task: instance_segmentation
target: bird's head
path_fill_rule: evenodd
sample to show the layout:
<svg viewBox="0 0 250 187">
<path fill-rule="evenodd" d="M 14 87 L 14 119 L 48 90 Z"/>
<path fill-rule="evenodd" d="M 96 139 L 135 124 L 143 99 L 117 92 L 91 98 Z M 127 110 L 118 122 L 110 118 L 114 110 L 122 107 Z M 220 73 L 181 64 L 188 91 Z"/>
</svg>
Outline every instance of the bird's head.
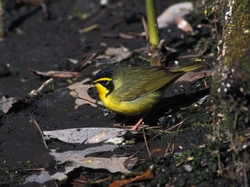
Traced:
<svg viewBox="0 0 250 187">
<path fill-rule="evenodd" d="M 114 89 L 113 78 L 114 70 L 112 69 L 104 69 L 100 71 L 91 79 L 91 80 L 83 84 L 93 84 L 96 88 L 98 92 L 100 98 L 107 97 Z"/>
</svg>

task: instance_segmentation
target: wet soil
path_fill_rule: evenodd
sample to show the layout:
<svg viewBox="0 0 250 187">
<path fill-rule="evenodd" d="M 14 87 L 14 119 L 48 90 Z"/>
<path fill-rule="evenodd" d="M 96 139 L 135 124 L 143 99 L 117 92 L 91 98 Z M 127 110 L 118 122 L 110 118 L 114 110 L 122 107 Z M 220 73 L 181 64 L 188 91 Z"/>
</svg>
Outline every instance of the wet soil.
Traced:
<svg viewBox="0 0 250 187">
<path fill-rule="evenodd" d="M 31 91 L 40 87 L 46 79 L 36 77 L 28 72 L 28 68 L 43 71 L 55 70 L 60 71 L 72 71 L 77 67 L 66 59 L 71 58 L 81 62 L 92 51 L 104 44 L 108 47 L 124 46 L 132 51 L 139 48 L 147 46 L 146 37 L 136 36 L 131 39 L 119 37 L 118 33 L 141 33 L 143 29 L 141 22 L 141 15 L 145 15 L 144 0 L 132 1 L 111 1 L 108 7 L 100 7 L 98 1 L 90 0 L 83 1 L 75 0 L 70 1 L 62 0 L 48 1 L 48 12 L 44 12 L 40 6 L 32 4 L 7 1 L 5 5 L 5 18 L 4 22 L 6 33 L 4 39 L 0 44 L 0 71 L 1 75 L 0 82 L 0 97 L 14 97 L 20 99 L 7 114 L 0 112 L 0 165 L 1 171 L 0 186 L 20 186 L 25 176 L 31 174 L 26 168 L 42 168 L 51 167 L 55 164 L 53 158 L 43 144 L 37 128 L 30 120 L 35 119 L 43 131 L 50 130 L 85 127 L 112 127 L 118 118 L 113 116 L 103 117 L 103 107 L 100 106 L 96 108 L 86 105 L 74 110 L 75 100 L 69 94 L 67 87 L 74 81 L 79 81 L 89 76 L 95 70 L 107 66 L 116 66 L 114 65 L 103 65 L 97 68 L 94 63 L 89 65 L 81 71 L 82 77 L 77 79 L 57 79 L 39 95 L 33 98 L 28 95 Z M 175 116 L 169 119 L 175 124 L 183 119 L 187 119 L 175 139 L 175 143 L 172 151 L 177 155 L 193 149 L 208 142 L 207 135 L 211 133 L 211 126 L 210 105 L 209 101 L 205 102 L 204 106 L 180 110 L 180 108 L 187 107 L 200 98 L 210 93 L 206 86 L 199 86 L 205 80 L 201 80 L 192 85 L 188 84 L 183 87 L 176 85 L 168 89 L 162 102 L 166 105 L 160 112 L 153 112 L 145 119 L 145 123 L 151 126 L 157 126 L 158 119 L 171 110 L 170 114 Z M 162 156 L 156 156 L 150 162 L 145 147 L 137 156 L 145 161 L 159 166 L 155 179 L 141 184 L 147 186 L 171 184 L 180 186 L 191 185 L 209 186 L 212 182 L 203 179 L 215 179 L 213 175 L 205 176 L 209 172 L 204 170 L 200 175 L 194 171 L 188 172 L 182 167 L 174 167 L 177 161 L 172 158 L 158 160 Z M 133 155 L 144 143 L 143 139 L 139 139 L 134 145 L 122 147 L 111 153 L 101 153 L 94 156 Z M 50 149 L 56 148 L 62 151 L 69 150 L 81 150 L 94 145 L 70 144 L 54 140 L 47 143 Z M 151 150 L 159 148 L 165 151 L 174 136 L 175 128 L 171 133 L 160 136 L 149 144 Z M 80 168 L 74 174 L 70 176 L 68 181 L 58 182 L 57 184 L 63 186 L 69 186 L 74 178 L 78 177 L 82 171 L 89 171 L 89 178 L 95 179 L 110 172 L 106 171 L 96 171 Z M 169 41 L 169 46 L 175 40 L 180 41 L 184 34 L 175 27 L 175 26 L 161 30 L 161 36 Z M 170 5 L 178 1 L 164 1 L 156 0 L 157 12 L 161 12 Z M 87 33 L 81 33 L 77 31 L 94 23 L 99 24 L 99 28 Z M 130 63 L 137 65 L 138 54 L 118 64 L 123 65 Z M 194 45 L 181 50 L 181 54 L 189 54 L 194 53 Z M 75 15 L 86 12 L 92 15 L 84 21 Z M 112 180 L 107 181 L 106 185 L 116 178 L 120 178 L 117 173 Z M 93 20 L 100 12 L 104 12 L 98 19 Z M 187 63 L 188 60 L 180 60 L 180 64 Z M 26 184 L 26 186 L 40 186 L 37 184 Z M 46 185 L 54 186 L 54 180 Z M 107 38 L 107 33 L 116 36 Z M 143 163 L 140 163 L 134 170 L 138 169 Z M 117 24 L 113 24 L 119 20 L 123 20 Z M 168 63 L 173 64 L 174 58 Z M 193 178 L 198 176 L 196 183 Z M 155 132 L 148 132 L 153 136 Z M 199 115 L 199 111 L 204 112 Z"/>
</svg>

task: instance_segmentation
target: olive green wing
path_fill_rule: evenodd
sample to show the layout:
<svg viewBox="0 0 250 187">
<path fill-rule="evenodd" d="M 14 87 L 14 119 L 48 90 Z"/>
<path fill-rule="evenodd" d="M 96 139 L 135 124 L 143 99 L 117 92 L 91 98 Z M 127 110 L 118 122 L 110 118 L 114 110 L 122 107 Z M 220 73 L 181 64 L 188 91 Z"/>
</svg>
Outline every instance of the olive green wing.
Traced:
<svg viewBox="0 0 250 187">
<path fill-rule="evenodd" d="M 171 72 L 168 70 L 164 68 L 154 67 L 132 67 L 134 68 L 119 69 L 117 73 L 119 75 L 123 75 L 118 77 L 114 77 L 115 89 L 113 93 L 118 97 L 121 98 L 121 101 L 130 101 L 135 99 L 141 96 L 148 94 L 165 86 L 170 85 L 177 79 L 186 72 L 181 71 Z"/>
</svg>

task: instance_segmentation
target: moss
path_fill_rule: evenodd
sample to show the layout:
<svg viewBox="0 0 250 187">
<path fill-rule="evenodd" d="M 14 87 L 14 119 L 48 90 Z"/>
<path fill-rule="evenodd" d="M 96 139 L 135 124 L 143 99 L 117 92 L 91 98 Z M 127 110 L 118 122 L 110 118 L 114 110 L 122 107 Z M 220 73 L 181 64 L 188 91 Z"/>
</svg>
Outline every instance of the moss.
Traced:
<svg viewBox="0 0 250 187">
<path fill-rule="evenodd" d="M 30 169 L 32 169 L 36 167 L 34 164 L 29 161 L 27 161 L 22 164 L 22 165 L 17 164 L 15 167 L 6 169 L 7 168 L 0 167 L 0 186 L 8 186 L 19 183 L 26 177 L 26 175 Z"/>
<path fill-rule="evenodd" d="M 222 183 L 218 186 L 228 186 L 228 184 L 232 181 L 228 175 L 223 173 L 220 177 L 216 172 L 217 172 L 219 168 L 219 164 L 223 162 L 223 160 L 225 160 L 224 156 L 221 156 L 221 153 L 224 153 L 223 146 L 221 146 L 219 142 L 210 142 L 205 145 L 206 146 L 200 147 L 194 147 L 194 148 L 174 157 L 175 162 L 176 164 L 172 167 L 173 173 L 176 169 L 176 172 L 181 172 L 182 173 L 182 177 L 188 176 L 190 177 L 186 178 L 186 183 L 188 186 L 193 185 L 197 185 L 202 186 L 202 184 L 207 185 L 208 181 L 210 185 L 214 184 L 217 185 L 219 180 L 220 183 Z M 190 165 L 193 168 L 191 172 L 192 177 L 191 178 L 189 173 L 189 176 L 182 166 L 186 164 Z M 230 157 L 230 153 L 228 153 L 227 157 Z M 177 164 L 181 162 L 183 164 Z M 177 184 L 179 184 L 178 181 Z M 180 171 L 183 170 L 182 172 Z"/>
<path fill-rule="evenodd" d="M 247 6 L 247 1 L 244 1 L 244 3 L 239 3 L 234 6 L 235 10 L 232 15 L 232 21 L 228 24 L 227 29 L 224 35 L 226 50 L 224 57 L 223 55 L 222 64 L 223 64 L 218 75 L 214 80 L 212 94 L 216 105 L 221 107 L 222 112 L 224 116 L 224 120 L 223 122 L 228 130 L 234 131 L 235 130 L 245 128 L 246 118 L 242 120 L 238 120 L 237 117 L 244 116 L 247 111 L 242 110 L 242 106 L 249 105 L 248 101 L 249 97 L 250 84 L 249 86 L 250 78 L 249 74 L 250 70 L 249 62 L 250 58 L 249 54 L 250 52 L 250 34 L 246 33 L 250 28 L 249 20 L 250 17 L 248 13 L 249 9 Z M 226 69 L 223 65 L 227 65 Z"/>
<path fill-rule="evenodd" d="M 225 170 L 231 177 L 236 179 L 236 184 L 243 184 L 243 178 L 244 172 L 242 169 L 242 165 L 246 166 L 246 170 L 250 169 L 249 163 L 241 158 L 245 152 L 249 157 L 249 148 L 238 148 L 249 143 L 249 139 L 246 135 L 250 128 L 249 124 L 250 122 L 250 90 L 250 64 L 249 66 L 250 58 L 250 16 L 249 12 L 250 6 L 248 0 L 243 0 L 239 2 L 233 1 L 235 2 L 232 6 L 232 13 L 231 18 L 225 21 L 223 37 L 224 44 L 218 67 L 217 72 L 214 78 L 213 86 L 211 94 L 214 102 L 214 120 L 215 128 L 214 135 L 221 141 L 229 141 L 230 143 L 227 149 L 232 151 L 234 165 L 230 165 L 231 169 L 229 170 Z M 228 8 L 222 11 L 224 15 Z"/>
</svg>

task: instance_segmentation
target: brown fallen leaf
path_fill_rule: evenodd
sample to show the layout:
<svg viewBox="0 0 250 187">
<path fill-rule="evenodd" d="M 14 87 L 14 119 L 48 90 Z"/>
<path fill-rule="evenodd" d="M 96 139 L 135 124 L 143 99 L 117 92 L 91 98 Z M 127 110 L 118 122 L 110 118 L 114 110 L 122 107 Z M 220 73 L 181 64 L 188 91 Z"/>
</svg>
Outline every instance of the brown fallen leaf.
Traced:
<svg viewBox="0 0 250 187">
<path fill-rule="evenodd" d="M 45 77 L 58 78 L 76 78 L 81 77 L 81 73 L 77 72 L 60 71 L 54 71 L 42 72 L 28 68 L 29 72 L 34 75 L 41 77 Z"/>
<path fill-rule="evenodd" d="M 97 48 L 95 49 L 89 53 L 85 59 L 75 68 L 75 71 L 79 72 L 80 71 L 87 65 L 92 63 L 92 61 L 100 52 L 100 48 Z"/>
<path fill-rule="evenodd" d="M 71 183 L 72 187 L 84 187 L 85 185 L 88 181 L 86 180 L 88 180 L 87 176 L 81 173 L 80 176 Z"/>
<path fill-rule="evenodd" d="M 152 171 L 150 170 L 149 170 L 145 172 L 140 175 L 133 178 L 128 179 L 118 180 L 114 181 L 110 186 L 111 187 L 121 187 L 130 183 L 135 182 L 141 181 L 150 180 L 154 179 L 154 176 Z"/>
<path fill-rule="evenodd" d="M 166 27 L 170 26 L 168 25 L 174 22 L 176 18 L 181 18 L 191 12 L 194 8 L 193 3 L 191 2 L 179 2 L 181 3 L 177 3 L 170 6 L 163 12 L 158 16 L 157 20 L 159 29 Z"/>
<path fill-rule="evenodd" d="M 177 28 L 191 35 L 195 35 L 195 33 L 192 27 L 187 21 L 182 18 L 176 18 L 175 21 L 176 26 L 177 24 Z"/>
<path fill-rule="evenodd" d="M 129 170 L 131 171 L 135 165 L 138 160 L 138 158 L 136 157 L 132 158 L 128 158 L 124 163 L 124 166 Z"/>
<path fill-rule="evenodd" d="M 211 70 L 203 70 L 205 71 L 195 72 L 189 72 L 185 74 L 176 81 L 175 83 L 182 82 L 184 81 L 193 82 L 204 77 L 206 77 L 213 76 L 214 72 Z"/>
<path fill-rule="evenodd" d="M 82 83 L 89 81 L 91 79 L 87 78 L 83 80 L 83 81 L 75 83 L 67 87 L 71 90 L 70 95 L 75 98 L 76 98 L 75 102 L 78 106 L 86 104 L 89 104 L 94 107 L 97 107 L 96 100 L 90 97 L 87 91 L 88 91 L 89 88 L 94 87 L 91 85 L 86 85 Z"/>
<path fill-rule="evenodd" d="M 95 60 L 96 62 L 96 66 L 98 66 L 104 63 L 106 63 L 111 64 L 120 62 L 125 59 L 129 58 L 132 54 L 132 53 L 129 49 L 122 46 L 120 47 L 111 47 L 107 48 L 104 54 L 97 56 Z"/>
<path fill-rule="evenodd" d="M 151 153 L 152 158 L 159 158 L 164 156 L 165 150 L 166 149 L 160 148 L 156 148 L 152 150 Z"/>
</svg>

